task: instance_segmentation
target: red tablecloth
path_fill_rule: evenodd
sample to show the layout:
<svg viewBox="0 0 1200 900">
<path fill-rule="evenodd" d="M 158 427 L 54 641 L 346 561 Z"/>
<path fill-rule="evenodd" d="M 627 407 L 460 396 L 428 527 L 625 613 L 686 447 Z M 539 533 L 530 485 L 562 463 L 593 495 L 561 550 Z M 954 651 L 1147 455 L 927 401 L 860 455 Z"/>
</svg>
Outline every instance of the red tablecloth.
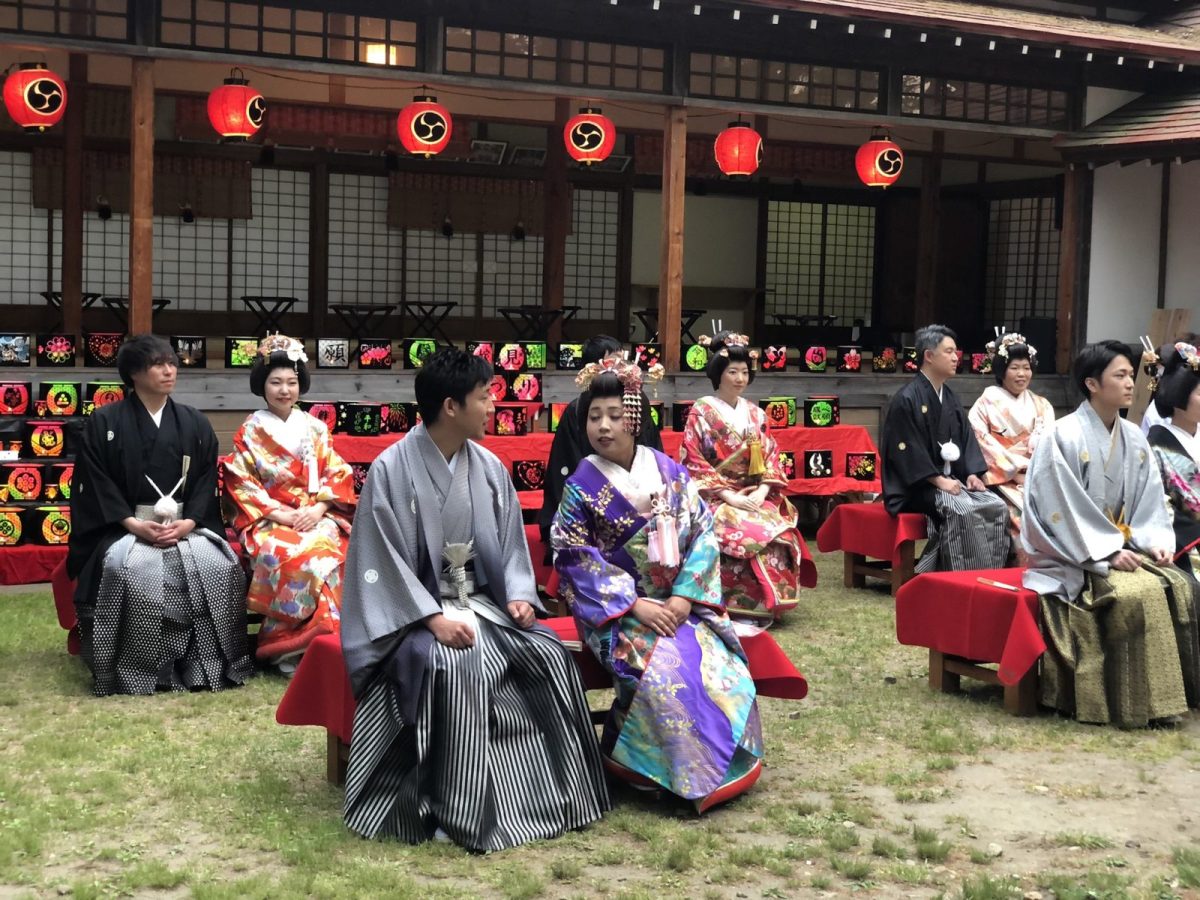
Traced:
<svg viewBox="0 0 1200 900">
<path fill-rule="evenodd" d="M 849 492 L 881 492 L 880 480 L 862 481 L 846 476 L 846 458 L 849 453 L 878 453 L 868 431 L 860 426 L 844 425 L 825 428 L 809 428 L 797 427 L 773 430 L 772 434 L 781 450 L 794 452 L 797 477 L 789 482 L 788 492 L 793 494 L 826 495 Z M 511 473 L 513 461 L 536 459 L 546 462 L 554 434 L 547 432 L 536 432 L 522 436 L 488 436 L 480 443 L 495 454 Z M 338 434 L 333 436 L 334 445 L 340 455 L 348 462 L 369 463 L 393 443 L 403 438 L 403 434 L 396 434 L 362 437 Z M 833 456 L 833 476 L 828 478 L 804 478 L 804 453 L 808 450 L 830 450 Z M 684 433 L 665 429 L 661 434 L 665 454 L 677 460 Z M 540 492 L 521 492 L 522 509 L 538 509 L 541 504 Z"/>
<path fill-rule="evenodd" d="M 896 630 L 899 643 L 925 647 L 974 661 L 999 663 L 998 678 L 1006 685 L 1016 684 L 1035 663 L 1046 649 L 1039 627 L 1039 601 L 1036 593 L 1020 587 L 1022 569 L 1004 569 L 930 573 L 919 575 L 901 587 L 896 597 Z M 1019 587 L 1016 592 L 981 583 L 980 577 Z"/>
<path fill-rule="evenodd" d="M 345 742 L 350 743 L 356 706 L 342 657 L 340 639 L 333 635 L 322 635 L 315 639 L 305 654 L 277 709 L 276 721 L 285 725 L 321 725 Z M 768 632 L 764 632 L 743 641 L 749 662 L 750 673 L 754 678 L 760 695 L 788 699 L 802 699 L 807 693 L 807 682 Z M 603 689 L 611 686 L 611 678 L 586 647 L 573 653 L 586 689 Z M 566 641 L 579 641 L 574 620 L 570 616 L 542 621 Z"/>
<path fill-rule="evenodd" d="M 66 558 L 67 549 L 65 545 L 48 546 L 38 545 L 20 545 L 13 547 L 0 547 L 0 585 L 17 585 L 49 582 L 56 566 Z"/>
<path fill-rule="evenodd" d="M 925 539 L 926 535 L 925 516 L 915 513 L 902 513 L 897 517 L 890 516 L 882 503 L 848 504 L 836 506 L 817 532 L 818 550 L 826 553 L 838 550 L 865 555 L 873 559 L 892 560 L 896 565 L 895 555 L 899 545 L 905 541 Z"/>
</svg>

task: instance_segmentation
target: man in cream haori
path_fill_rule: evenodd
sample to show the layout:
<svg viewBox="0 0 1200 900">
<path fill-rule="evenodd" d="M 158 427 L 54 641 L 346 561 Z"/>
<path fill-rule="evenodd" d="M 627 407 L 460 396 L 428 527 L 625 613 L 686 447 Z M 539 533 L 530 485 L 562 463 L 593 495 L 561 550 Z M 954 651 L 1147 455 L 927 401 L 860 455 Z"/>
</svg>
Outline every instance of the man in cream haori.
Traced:
<svg viewBox="0 0 1200 900">
<path fill-rule="evenodd" d="M 1158 468 L 1140 428 L 1119 416 L 1133 401 L 1135 357 L 1129 346 L 1112 340 L 1087 346 L 1075 361 L 1073 374 L 1084 399 L 1075 412 L 1057 421 L 1051 434 L 1034 451 L 1027 474 L 1021 538 L 1029 562 L 1023 585 L 1039 594 L 1048 650 L 1043 659 L 1042 701 L 1082 721 L 1136 727 L 1181 715 L 1200 701 L 1200 661 L 1193 582 L 1170 562 L 1176 542 Z"/>
<path fill-rule="evenodd" d="M 577 668 L 557 636 L 535 622 L 535 609 L 540 609 L 517 496 L 505 466 L 479 443 L 493 407 L 487 389 L 493 373 L 487 361 L 451 347 L 427 358 L 415 379 L 415 392 L 423 423 L 376 459 L 360 498 L 346 565 L 342 615 L 342 649 L 358 703 L 346 785 L 345 816 L 348 828 L 365 837 L 395 837 L 411 843 L 445 837 L 469 849 L 488 852 L 555 836 L 597 820 L 610 807 L 597 742 Z"/>
</svg>

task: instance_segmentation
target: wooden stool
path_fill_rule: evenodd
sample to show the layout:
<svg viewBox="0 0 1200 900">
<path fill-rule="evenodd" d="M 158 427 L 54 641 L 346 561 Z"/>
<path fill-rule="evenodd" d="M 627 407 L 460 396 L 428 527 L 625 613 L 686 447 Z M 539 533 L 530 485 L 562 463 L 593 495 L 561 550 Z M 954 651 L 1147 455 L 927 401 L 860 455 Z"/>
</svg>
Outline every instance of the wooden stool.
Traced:
<svg viewBox="0 0 1200 900">
<path fill-rule="evenodd" d="M 1004 689 L 1004 709 L 1012 715 L 1022 717 L 1032 716 L 1037 713 L 1040 688 L 1039 664 L 1035 663 L 1016 684 L 1006 685 L 1000 681 L 997 670 L 960 657 L 946 654 L 930 648 L 928 682 L 930 687 L 943 693 L 957 693 L 960 688 L 960 678 L 965 676 L 994 685 L 1001 685 Z"/>
<path fill-rule="evenodd" d="M 835 507 L 817 534 L 818 548 L 823 552 L 841 550 L 844 554 L 844 585 L 848 588 L 863 588 L 867 577 L 889 581 L 891 593 L 894 597 L 902 585 L 914 577 L 915 541 L 926 537 L 924 516 L 916 513 L 902 513 L 896 517 L 891 516 L 881 503 L 845 504 Z"/>
</svg>

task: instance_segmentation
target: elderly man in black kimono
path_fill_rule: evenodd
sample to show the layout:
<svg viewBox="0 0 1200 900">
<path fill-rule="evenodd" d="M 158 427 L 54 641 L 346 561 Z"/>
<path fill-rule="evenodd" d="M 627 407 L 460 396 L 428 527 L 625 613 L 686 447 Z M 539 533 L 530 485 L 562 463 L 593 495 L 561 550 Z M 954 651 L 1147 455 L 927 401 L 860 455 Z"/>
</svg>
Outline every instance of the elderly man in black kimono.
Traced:
<svg viewBox="0 0 1200 900">
<path fill-rule="evenodd" d="M 543 504 L 537 519 L 542 540 L 548 546 L 546 563 L 550 562 L 549 540 L 550 528 L 560 504 L 565 483 L 574 472 L 580 461 L 594 451 L 580 428 L 576 411 L 578 396 L 570 401 L 561 417 L 559 426 L 554 435 L 549 454 L 543 492 Z M 621 343 L 611 336 L 601 334 L 591 337 L 583 346 L 582 359 L 584 364 L 597 363 L 611 355 L 621 355 L 623 351 Z M 641 430 L 637 438 L 637 444 L 662 452 L 661 437 L 649 411 L 649 403 L 643 392 L 643 409 Z"/>
<path fill-rule="evenodd" d="M 84 659 L 93 673 L 95 694 L 149 694 L 156 690 L 217 689 L 243 683 L 252 672 L 245 625 L 245 580 L 237 559 L 225 540 L 217 498 L 217 439 L 210 424 L 196 409 L 172 401 L 178 363 L 171 347 L 161 336 L 138 335 L 123 344 L 116 365 L 129 393 L 123 401 L 97 409 L 87 422 L 75 463 L 71 495 L 72 531 L 66 569 L 78 581 L 75 601 Z"/>
<path fill-rule="evenodd" d="M 919 373 L 891 399 L 880 442 L 885 506 L 893 516 L 903 511 L 919 512 L 927 516 L 929 542 L 915 570 L 919 571 L 984 569 L 1005 566 L 1010 550 L 1005 502 L 987 489 L 980 476 L 988 469 L 963 407 L 945 382 L 957 372 L 956 334 L 946 326 L 934 324 L 918 330 L 914 343 L 922 363 Z"/>
</svg>

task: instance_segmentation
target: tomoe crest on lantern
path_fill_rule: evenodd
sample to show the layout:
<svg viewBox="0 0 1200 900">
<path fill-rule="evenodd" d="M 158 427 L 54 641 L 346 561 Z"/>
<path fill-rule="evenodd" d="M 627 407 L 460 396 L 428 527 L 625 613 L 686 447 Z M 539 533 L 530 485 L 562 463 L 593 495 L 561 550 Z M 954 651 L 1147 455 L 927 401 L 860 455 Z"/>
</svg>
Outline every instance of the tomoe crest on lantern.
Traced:
<svg viewBox="0 0 1200 900">
<path fill-rule="evenodd" d="M 259 131 L 263 124 L 266 112 L 266 104 L 262 94 L 251 88 L 239 69 L 235 68 L 222 85 L 210 93 L 207 104 L 207 113 L 212 126 L 227 143 L 244 141 Z"/>
<path fill-rule="evenodd" d="M 904 158 L 902 149 L 890 139 L 885 132 L 876 131 L 868 141 L 857 149 L 855 160 L 856 171 L 861 181 L 869 187 L 886 188 L 898 180 L 903 170 Z"/>
<path fill-rule="evenodd" d="M 429 158 L 441 152 L 449 144 L 453 127 L 452 118 L 448 110 L 436 101 L 436 97 L 420 94 L 400 112 L 397 121 L 397 131 L 399 139 L 404 149 L 411 153 Z"/>
<path fill-rule="evenodd" d="M 732 123 L 716 137 L 714 144 L 714 153 L 717 164 L 723 174 L 730 176 L 748 177 L 758 170 L 762 158 L 763 146 L 762 138 L 749 124 L 738 121 Z"/>
<path fill-rule="evenodd" d="M 61 120 L 65 112 L 67 97 L 66 85 L 59 76 L 41 63 L 23 63 L 17 70 L 6 75 L 3 92 L 5 105 L 12 119 L 27 132 L 41 133 Z"/>
<path fill-rule="evenodd" d="M 603 115 L 599 108 L 583 107 L 577 115 L 568 120 L 564 128 L 564 142 L 568 155 L 577 162 L 587 165 L 603 161 L 609 157 L 615 145 L 616 129 L 611 119 Z"/>
</svg>

